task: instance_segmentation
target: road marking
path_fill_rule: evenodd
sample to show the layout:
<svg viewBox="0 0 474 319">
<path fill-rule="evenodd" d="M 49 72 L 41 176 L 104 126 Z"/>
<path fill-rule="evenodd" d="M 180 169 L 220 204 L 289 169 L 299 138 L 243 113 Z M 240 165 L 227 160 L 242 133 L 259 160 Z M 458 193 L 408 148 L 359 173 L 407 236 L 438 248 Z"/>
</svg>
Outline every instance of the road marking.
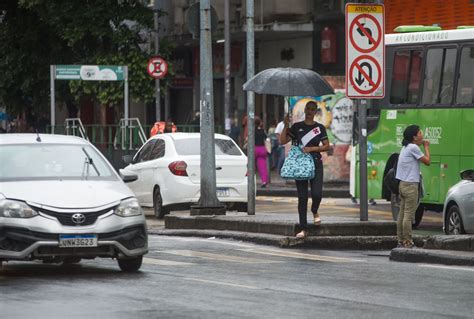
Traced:
<svg viewBox="0 0 474 319">
<path fill-rule="evenodd" d="M 417 265 L 420 267 L 429 268 L 445 269 L 452 270 L 472 271 L 474 271 L 474 268 L 469 268 L 457 266 L 446 266 L 440 265 L 422 264 Z"/>
<path fill-rule="evenodd" d="M 193 257 L 209 259 L 214 260 L 231 262 L 251 264 L 274 263 L 283 263 L 280 261 L 274 261 L 261 259 L 232 256 L 197 251 L 187 250 L 165 250 L 159 252 L 170 254 L 187 257 Z"/>
<path fill-rule="evenodd" d="M 144 257 L 146 258 L 143 258 L 143 263 L 148 264 L 164 266 L 183 266 L 194 265 L 194 263 L 183 262 L 173 261 L 158 259 L 148 257 Z"/>
<path fill-rule="evenodd" d="M 339 262 L 339 263 L 350 262 L 366 262 L 366 261 L 358 259 L 349 258 L 341 257 L 323 256 L 314 254 L 301 253 L 297 252 L 276 250 L 270 249 L 249 248 L 247 249 L 238 249 L 246 252 L 251 252 L 259 254 L 275 256 L 281 257 L 301 259 L 316 261 Z"/>
<path fill-rule="evenodd" d="M 185 277 L 182 279 L 188 280 L 201 282 L 213 284 L 228 286 L 241 288 L 252 289 L 257 290 L 255 289 L 260 289 L 259 287 L 253 286 L 244 285 L 231 283 L 216 281 L 209 280 L 196 278 L 189 277 Z"/>
</svg>

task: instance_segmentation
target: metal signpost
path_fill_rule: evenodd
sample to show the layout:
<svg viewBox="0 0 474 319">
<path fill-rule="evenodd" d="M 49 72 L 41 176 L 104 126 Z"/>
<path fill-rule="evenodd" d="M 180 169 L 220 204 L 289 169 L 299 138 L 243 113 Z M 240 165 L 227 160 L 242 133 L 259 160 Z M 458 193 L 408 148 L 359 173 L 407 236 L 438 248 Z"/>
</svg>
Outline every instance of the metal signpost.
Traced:
<svg viewBox="0 0 474 319">
<path fill-rule="evenodd" d="M 385 57 L 384 32 L 385 28 L 384 21 L 384 4 L 347 4 L 345 9 L 346 19 L 346 95 L 351 98 L 356 99 L 361 99 L 358 104 L 359 122 L 359 148 L 360 178 L 360 221 L 368 221 L 367 160 L 367 108 L 370 107 L 370 99 L 380 99 L 384 97 L 385 92 L 384 85 Z"/>
<path fill-rule="evenodd" d="M 255 198 L 256 194 L 255 187 L 255 127 L 254 123 L 255 115 L 255 107 L 254 103 L 255 97 L 253 91 L 247 91 L 247 114 L 248 140 L 247 144 L 248 172 L 248 215 L 255 215 Z M 254 75 L 255 64 L 254 57 L 254 0 L 247 0 L 246 4 L 247 10 L 247 28 L 246 32 L 247 46 L 247 80 L 250 80 Z"/>
<path fill-rule="evenodd" d="M 50 65 L 51 101 L 51 123 L 52 133 L 54 133 L 55 125 L 55 80 L 74 80 L 97 81 L 124 81 L 124 117 L 127 121 L 129 117 L 129 100 L 128 96 L 129 92 L 128 81 L 128 66 L 100 65 Z"/>
<path fill-rule="evenodd" d="M 200 142 L 201 158 L 200 164 L 201 172 L 201 178 L 200 198 L 196 206 L 191 206 L 190 215 L 224 215 L 226 211 L 225 206 L 220 203 L 216 194 L 216 164 L 214 136 L 214 115 L 213 92 L 212 67 L 212 46 L 211 23 L 211 13 L 210 0 L 202 0 L 200 3 L 200 100 L 201 122 L 201 138 Z"/>
</svg>

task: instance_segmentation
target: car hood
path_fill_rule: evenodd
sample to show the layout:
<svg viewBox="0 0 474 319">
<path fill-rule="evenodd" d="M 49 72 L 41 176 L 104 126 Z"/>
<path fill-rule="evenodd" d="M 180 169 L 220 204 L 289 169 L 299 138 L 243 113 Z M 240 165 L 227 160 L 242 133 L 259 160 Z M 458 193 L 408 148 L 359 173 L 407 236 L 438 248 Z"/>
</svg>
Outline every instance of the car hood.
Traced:
<svg viewBox="0 0 474 319">
<path fill-rule="evenodd" d="M 56 181 L 34 181 L 6 182 L 0 183 L 0 192 L 5 198 L 25 201 L 31 204 L 42 205 L 58 208 L 91 208 L 98 207 L 114 203 L 126 198 L 134 196 L 130 189 L 121 181 L 86 181 L 82 180 L 72 181 Z"/>
</svg>

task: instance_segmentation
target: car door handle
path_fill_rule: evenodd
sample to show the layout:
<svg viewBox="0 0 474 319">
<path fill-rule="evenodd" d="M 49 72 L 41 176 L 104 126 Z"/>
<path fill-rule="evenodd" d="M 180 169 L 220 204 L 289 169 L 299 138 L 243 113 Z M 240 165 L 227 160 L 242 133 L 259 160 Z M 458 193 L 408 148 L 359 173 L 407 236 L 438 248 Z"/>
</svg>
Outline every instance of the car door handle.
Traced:
<svg viewBox="0 0 474 319">
<path fill-rule="evenodd" d="M 215 168 L 217 169 L 215 170 L 221 170 L 223 168 L 219 166 Z"/>
</svg>

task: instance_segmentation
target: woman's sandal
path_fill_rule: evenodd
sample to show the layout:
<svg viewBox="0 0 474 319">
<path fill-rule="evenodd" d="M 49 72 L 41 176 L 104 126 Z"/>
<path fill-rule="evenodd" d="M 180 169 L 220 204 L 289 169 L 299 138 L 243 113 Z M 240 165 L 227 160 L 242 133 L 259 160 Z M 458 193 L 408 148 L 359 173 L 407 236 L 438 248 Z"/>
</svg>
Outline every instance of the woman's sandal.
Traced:
<svg viewBox="0 0 474 319">
<path fill-rule="evenodd" d="M 307 234 L 308 233 L 304 230 L 300 231 L 300 232 L 296 234 L 296 238 L 298 239 L 302 239 L 306 238 Z"/>
<path fill-rule="evenodd" d="M 314 225 L 320 225 L 321 223 L 321 219 L 319 215 L 314 215 Z"/>
</svg>

